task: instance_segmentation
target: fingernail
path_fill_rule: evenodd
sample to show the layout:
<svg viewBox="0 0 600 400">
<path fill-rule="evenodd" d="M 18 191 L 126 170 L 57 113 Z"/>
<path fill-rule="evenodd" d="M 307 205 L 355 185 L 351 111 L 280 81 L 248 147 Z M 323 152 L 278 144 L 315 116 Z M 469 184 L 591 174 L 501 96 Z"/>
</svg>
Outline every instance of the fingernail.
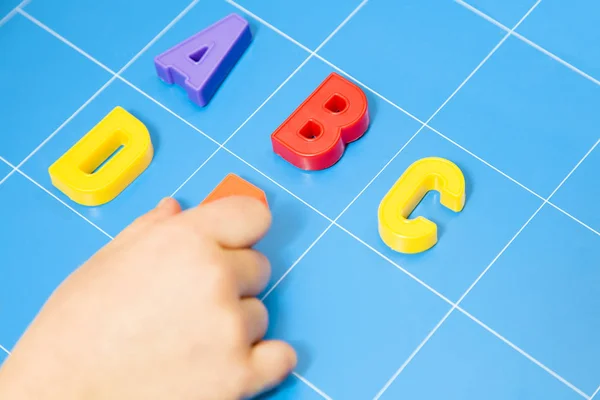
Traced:
<svg viewBox="0 0 600 400">
<path fill-rule="evenodd" d="M 162 207 L 170 198 L 168 197 L 163 198 L 158 204 L 157 207 Z"/>
</svg>

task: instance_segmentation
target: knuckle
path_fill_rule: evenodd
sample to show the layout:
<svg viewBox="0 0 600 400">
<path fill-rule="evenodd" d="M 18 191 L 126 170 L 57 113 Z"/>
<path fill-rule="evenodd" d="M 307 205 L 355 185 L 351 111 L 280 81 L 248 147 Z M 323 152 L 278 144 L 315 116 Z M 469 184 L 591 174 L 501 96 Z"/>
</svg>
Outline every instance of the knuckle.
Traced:
<svg viewBox="0 0 600 400">
<path fill-rule="evenodd" d="M 272 270 L 272 266 L 268 257 L 262 253 L 258 252 L 257 253 L 258 263 L 261 275 L 265 276 L 264 277 L 267 281 L 271 278 Z"/>
<path fill-rule="evenodd" d="M 244 339 L 246 335 L 245 329 L 245 322 L 243 317 L 241 314 L 234 311 L 223 312 L 223 319 L 224 331 L 225 339 L 230 343 L 236 344 L 241 343 Z"/>
<path fill-rule="evenodd" d="M 213 294 L 220 294 L 218 293 L 229 294 L 230 290 L 234 288 L 234 277 L 230 269 L 222 262 L 217 261 L 214 261 L 206 263 L 206 273 L 205 279 L 209 286 L 209 288 Z"/>
</svg>

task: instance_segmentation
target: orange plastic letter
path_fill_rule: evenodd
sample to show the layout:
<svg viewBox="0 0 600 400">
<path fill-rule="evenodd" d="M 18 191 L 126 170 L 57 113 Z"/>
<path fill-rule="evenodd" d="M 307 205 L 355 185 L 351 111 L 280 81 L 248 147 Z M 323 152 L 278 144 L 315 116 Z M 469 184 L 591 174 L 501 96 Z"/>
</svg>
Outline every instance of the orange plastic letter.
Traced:
<svg viewBox="0 0 600 400">
<path fill-rule="evenodd" d="M 260 201 L 268 207 L 267 199 L 265 193 L 260 189 L 245 180 L 234 174 L 228 174 L 222 181 L 206 198 L 201 204 L 205 204 L 229 196 L 243 196 L 252 197 Z"/>
</svg>

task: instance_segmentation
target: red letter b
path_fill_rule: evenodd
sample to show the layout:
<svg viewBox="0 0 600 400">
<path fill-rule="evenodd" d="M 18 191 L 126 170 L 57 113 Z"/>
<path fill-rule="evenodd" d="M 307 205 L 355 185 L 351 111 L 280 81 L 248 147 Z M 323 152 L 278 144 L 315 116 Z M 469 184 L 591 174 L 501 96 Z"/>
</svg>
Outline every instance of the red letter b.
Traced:
<svg viewBox="0 0 600 400">
<path fill-rule="evenodd" d="M 336 73 L 331 73 L 320 85 L 271 136 L 274 152 L 297 167 L 306 170 L 319 170 L 327 168 L 333 165 L 342 157 L 347 143 L 357 140 L 366 132 L 369 124 L 369 117 L 366 97 L 361 89 Z"/>
</svg>

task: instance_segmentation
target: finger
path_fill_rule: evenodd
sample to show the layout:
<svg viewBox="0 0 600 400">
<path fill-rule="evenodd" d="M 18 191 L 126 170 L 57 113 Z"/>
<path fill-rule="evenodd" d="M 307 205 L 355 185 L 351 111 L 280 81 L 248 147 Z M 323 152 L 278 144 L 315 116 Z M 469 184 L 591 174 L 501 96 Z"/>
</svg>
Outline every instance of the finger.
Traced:
<svg viewBox="0 0 600 400">
<path fill-rule="evenodd" d="M 279 341 L 264 341 L 254 346 L 251 355 L 251 366 L 254 378 L 248 391 L 248 396 L 251 397 L 269 390 L 283 382 L 295 368 L 297 363 L 297 356 L 295 351 L 289 344 Z"/>
<path fill-rule="evenodd" d="M 249 298 L 241 301 L 242 314 L 244 318 L 247 337 L 248 341 L 251 345 L 256 343 L 262 339 L 266 333 L 268 325 L 268 311 L 262 302 L 255 298 Z"/>
<path fill-rule="evenodd" d="M 266 256 L 258 251 L 251 249 L 241 249 L 237 250 L 230 250 L 226 252 L 226 257 L 230 258 L 228 263 L 235 275 L 240 297 L 251 297 L 258 296 L 266 287 L 270 279 L 271 273 L 271 269 L 269 261 Z"/>
<path fill-rule="evenodd" d="M 265 235 L 271 224 L 271 215 L 267 207 L 259 201 L 251 197 L 237 196 L 231 196 L 214 201 L 189 210 L 185 215 L 188 220 L 217 241 L 221 246 L 229 248 L 244 248 L 251 247 Z"/>
<path fill-rule="evenodd" d="M 131 224 L 119 234 L 120 238 L 125 236 L 130 237 L 146 230 L 151 226 L 167 219 L 181 212 L 181 206 L 175 199 L 168 197 L 161 200 L 154 209 L 139 217 Z"/>
</svg>

